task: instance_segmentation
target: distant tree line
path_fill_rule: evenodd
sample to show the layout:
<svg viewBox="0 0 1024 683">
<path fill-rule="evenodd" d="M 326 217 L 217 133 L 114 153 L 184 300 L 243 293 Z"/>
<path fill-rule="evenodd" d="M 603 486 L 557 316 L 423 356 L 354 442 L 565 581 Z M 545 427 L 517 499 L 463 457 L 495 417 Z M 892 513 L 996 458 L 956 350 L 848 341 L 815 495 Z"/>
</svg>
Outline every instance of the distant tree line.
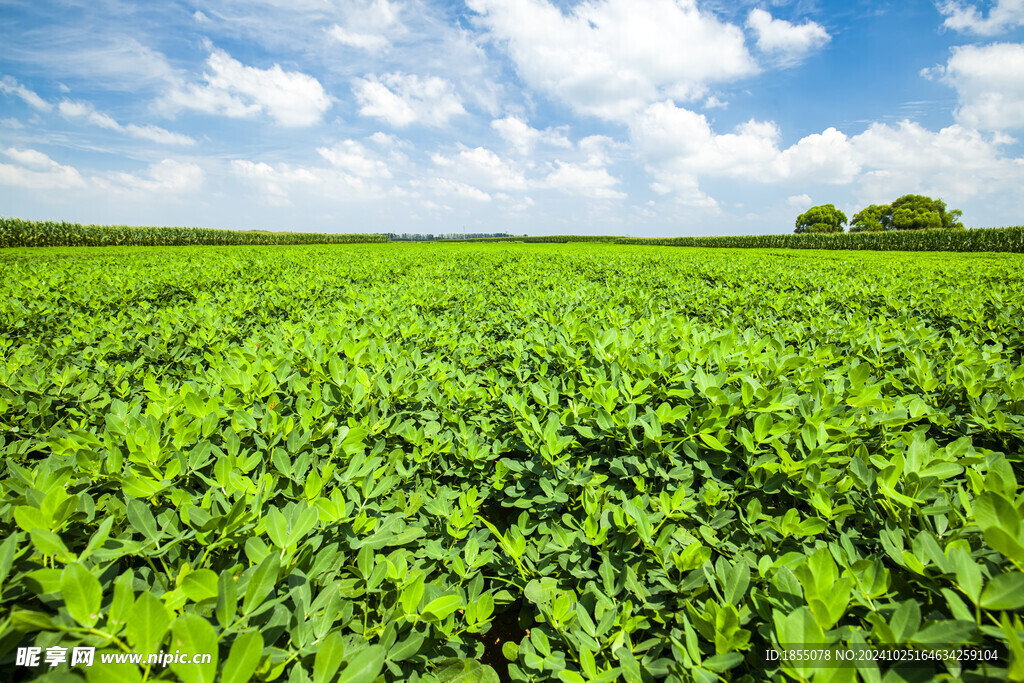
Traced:
<svg viewBox="0 0 1024 683">
<path fill-rule="evenodd" d="M 904 230 L 963 229 L 961 210 L 947 210 L 945 202 L 922 195 L 907 194 L 886 205 L 873 204 L 854 214 L 849 227 L 850 232 L 877 232 L 893 230 Z M 848 217 L 831 203 L 813 207 L 797 217 L 795 233 L 843 233 Z"/>
<path fill-rule="evenodd" d="M 385 233 L 389 241 L 433 241 L 456 240 L 479 239 L 509 238 L 517 236 L 507 233 L 497 232 L 499 233 L 453 233 L 433 235 L 435 234 Z"/>
</svg>

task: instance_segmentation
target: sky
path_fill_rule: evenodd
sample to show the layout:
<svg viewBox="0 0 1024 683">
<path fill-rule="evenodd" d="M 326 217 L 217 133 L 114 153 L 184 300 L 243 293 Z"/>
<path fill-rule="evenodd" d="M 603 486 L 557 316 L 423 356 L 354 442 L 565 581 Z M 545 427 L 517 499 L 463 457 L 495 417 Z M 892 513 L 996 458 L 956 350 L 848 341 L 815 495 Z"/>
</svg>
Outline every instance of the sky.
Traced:
<svg viewBox="0 0 1024 683">
<path fill-rule="evenodd" d="M 85 223 L 336 232 L 575 234 L 651 236 L 791 233 L 797 215 L 813 205 L 832 203 L 847 214 L 910 193 L 927 194 L 961 210 L 967 227 L 1024 225 L 1024 0 L 758 0 L 228 0 L 159 2 L 0 0 L 0 216 Z"/>
</svg>

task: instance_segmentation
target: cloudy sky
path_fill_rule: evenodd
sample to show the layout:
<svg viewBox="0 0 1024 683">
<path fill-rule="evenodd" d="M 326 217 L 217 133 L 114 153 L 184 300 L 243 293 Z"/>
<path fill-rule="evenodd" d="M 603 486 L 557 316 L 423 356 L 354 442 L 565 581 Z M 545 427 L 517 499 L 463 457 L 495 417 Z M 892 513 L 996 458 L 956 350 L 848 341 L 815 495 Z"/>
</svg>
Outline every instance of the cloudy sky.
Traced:
<svg viewBox="0 0 1024 683">
<path fill-rule="evenodd" d="M 1024 225 L 1024 0 L 758 0 L 228 0 L 159 2 L 0 0 L 0 215 L 81 222 L 340 232 L 485 232 L 660 235 L 791 232 L 796 214 L 814 204 L 833 203 L 848 213 L 908 193 L 929 193 L 962 210 L 968 227 Z"/>
</svg>

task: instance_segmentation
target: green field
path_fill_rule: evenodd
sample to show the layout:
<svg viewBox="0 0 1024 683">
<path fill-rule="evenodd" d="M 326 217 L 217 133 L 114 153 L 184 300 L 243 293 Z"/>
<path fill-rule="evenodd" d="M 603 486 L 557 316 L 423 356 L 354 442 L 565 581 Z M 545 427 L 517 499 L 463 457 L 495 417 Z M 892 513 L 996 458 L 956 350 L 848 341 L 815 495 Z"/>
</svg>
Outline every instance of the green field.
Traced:
<svg viewBox="0 0 1024 683">
<path fill-rule="evenodd" d="M 29 249 L 0 250 L 0 449 L 0 669 L 18 679 L 112 681 L 497 681 L 1024 680 L 1024 476 L 1024 255 L 729 249 L 591 244 L 355 244 L 310 246 Z M 920 653 L 977 645 L 996 660 L 828 666 L 766 661 L 765 648 L 836 648 L 831 654 L 893 644 Z M 94 646 L 98 653 L 213 653 L 211 664 L 16 667 L 16 649 Z"/>
</svg>

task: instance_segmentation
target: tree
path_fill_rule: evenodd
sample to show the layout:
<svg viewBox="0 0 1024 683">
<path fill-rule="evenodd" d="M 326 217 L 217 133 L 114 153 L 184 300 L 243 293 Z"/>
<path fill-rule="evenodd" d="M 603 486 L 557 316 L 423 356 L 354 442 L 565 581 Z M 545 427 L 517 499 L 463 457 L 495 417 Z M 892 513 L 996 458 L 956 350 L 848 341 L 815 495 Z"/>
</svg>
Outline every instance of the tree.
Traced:
<svg viewBox="0 0 1024 683">
<path fill-rule="evenodd" d="M 850 232 L 873 231 L 883 231 L 883 218 L 890 209 L 890 205 L 878 205 L 872 204 L 854 215 L 850 223 Z"/>
<path fill-rule="evenodd" d="M 908 194 L 896 199 L 886 210 L 881 218 L 882 227 L 886 230 L 954 229 L 962 229 L 963 225 L 960 219 L 962 212 L 958 210 L 947 211 L 945 202 L 940 200 L 921 195 Z"/>
<path fill-rule="evenodd" d="M 847 221 L 847 217 L 842 211 L 837 209 L 831 204 L 826 204 L 813 207 L 796 218 L 796 233 L 828 233 L 843 232 L 843 227 Z"/>
</svg>

